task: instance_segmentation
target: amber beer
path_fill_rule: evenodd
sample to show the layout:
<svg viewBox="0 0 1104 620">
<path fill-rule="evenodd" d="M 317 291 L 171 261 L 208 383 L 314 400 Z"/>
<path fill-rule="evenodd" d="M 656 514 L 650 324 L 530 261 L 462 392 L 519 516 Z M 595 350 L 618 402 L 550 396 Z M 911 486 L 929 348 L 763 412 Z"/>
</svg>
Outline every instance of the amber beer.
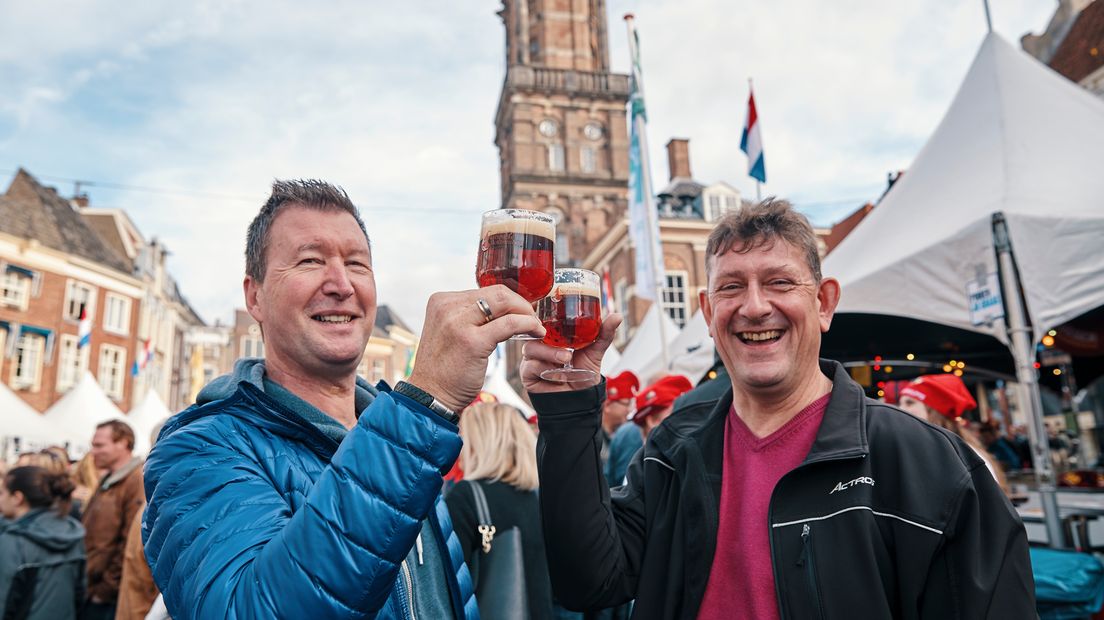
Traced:
<svg viewBox="0 0 1104 620">
<path fill-rule="evenodd" d="M 579 284 L 559 284 L 551 295 L 540 300 L 537 307 L 538 316 L 546 330 L 545 343 L 554 347 L 570 349 L 580 349 L 593 343 L 598 336 L 601 328 L 601 302 L 597 290 L 592 290 Z"/>
<path fill-rule="evenodd" d="M 502 284 L 513 290 L 530 302 L 534 302 L 545 296 L 552 288 L 554 273 L 554 249 L 555 227 L 553 217 L 538 212 L 510 209 L 500 209 L 484 214 L 476 273 L 479 287 Z"/>
</svg>

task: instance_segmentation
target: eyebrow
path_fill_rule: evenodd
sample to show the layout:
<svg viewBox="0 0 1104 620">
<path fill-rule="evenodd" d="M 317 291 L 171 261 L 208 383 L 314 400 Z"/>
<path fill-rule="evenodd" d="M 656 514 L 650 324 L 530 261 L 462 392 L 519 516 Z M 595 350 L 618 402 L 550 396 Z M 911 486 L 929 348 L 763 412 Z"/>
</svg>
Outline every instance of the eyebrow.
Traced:
<svg viewBox="0 0 1104 620">
<path fill-rule="evenodd" d="M 295 254 L 300 255 L 305 253 L 323 250 L 324 244 L 317 242 L 309 242 L 298 247 Z M 371 256 L 371 251 L 358 248 L 346 254 L 346 256 Z"/>
</svg>

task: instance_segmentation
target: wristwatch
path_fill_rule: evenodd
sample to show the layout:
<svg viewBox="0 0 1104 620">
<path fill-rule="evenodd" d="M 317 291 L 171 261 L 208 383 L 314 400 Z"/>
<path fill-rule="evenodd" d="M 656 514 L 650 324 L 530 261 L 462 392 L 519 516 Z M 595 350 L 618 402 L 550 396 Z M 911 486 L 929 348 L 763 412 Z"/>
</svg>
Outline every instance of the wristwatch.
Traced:
<svg viewBox="0 0 1104 620">
<path fill-rule="evenodd" d="M 403 395 L 426 407 L 447 421 L 453 424 L 458 424 L 459 419 L 459 415 L 450 409 L 428 393 L 413 385 L 404 381 L 400 381 L 394 386 L 393 391 Z"/>
</svg>

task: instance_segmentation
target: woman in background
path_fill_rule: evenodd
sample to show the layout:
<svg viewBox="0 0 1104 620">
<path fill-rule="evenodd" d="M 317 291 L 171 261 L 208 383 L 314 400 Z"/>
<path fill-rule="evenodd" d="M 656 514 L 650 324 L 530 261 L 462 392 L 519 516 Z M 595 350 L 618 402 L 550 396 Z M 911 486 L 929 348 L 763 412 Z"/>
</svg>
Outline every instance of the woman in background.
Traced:
<svg viewBox="0 0 1104 620">
<path fill-rule="evenodd" d="M 445 499 L 467 563 L 471 567 L 476 554 L 481 552 L 482 539 L 477 530 L 477 511 L 471 485 L 479 485 L 484 492 L 492 521 L 498 534 L 515 527 L 519 529 L 522 541 L 526 586 L 529 604 L 529 617 L 535 620 L 554 618 L 553 602 L 541 528 L 537 493 L 538 481 L 535 451 L 536 436 L 522 413 L 514 407 L 499 403 L 476 403 L 463 411 L 458 425 L 464 442 L 460 458 L 465 480 L 451 488 Z"/>
<path fill-rule="evenodd" d="M 11 522 L 0 534 L 0 617 L 52 620 L 74 620 L 84 596 L 84 529 L 80 522 L 68 515 L 73 484 L 66 473 L 57 474 L 37 466 L 15 467 L 4 476 L 0 485 L 0 512 Z"/>
<path fill-rule="evenodd" d="M 961 379 L 952 374 L 922 375 L 900 391 L 899 407 L 912 415 L 948 430 L 962 438 L 984 461 L 990 472 L 1007 495 L 1009 490 L 1004 473 L 982 444 L 980 440 L 962 417 L 964 412 L 977 408 L 977 403 Z"/>
</svg>

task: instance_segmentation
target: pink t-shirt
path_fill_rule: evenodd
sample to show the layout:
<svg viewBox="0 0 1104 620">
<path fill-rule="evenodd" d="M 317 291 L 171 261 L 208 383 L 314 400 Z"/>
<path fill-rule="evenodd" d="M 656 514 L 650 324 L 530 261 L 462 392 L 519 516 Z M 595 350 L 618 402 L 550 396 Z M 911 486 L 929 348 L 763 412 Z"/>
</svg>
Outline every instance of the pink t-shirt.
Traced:
<svg viewBox="0 0 1104 620">
<path fill-rule="evenodd" d="M 717 545 L 707 587 L 698 616 L 699 620 L 736 618 L 779 619 L 770 549 L 768 514 L 771 495 L 780 478 L 803 462 L 812 446 L 831 395 L 826 394 L 806 407 L 782 427 L 767 437 L 757 438 L 732 408 L 729 413 L 726 424 Z"/>
</svg>

